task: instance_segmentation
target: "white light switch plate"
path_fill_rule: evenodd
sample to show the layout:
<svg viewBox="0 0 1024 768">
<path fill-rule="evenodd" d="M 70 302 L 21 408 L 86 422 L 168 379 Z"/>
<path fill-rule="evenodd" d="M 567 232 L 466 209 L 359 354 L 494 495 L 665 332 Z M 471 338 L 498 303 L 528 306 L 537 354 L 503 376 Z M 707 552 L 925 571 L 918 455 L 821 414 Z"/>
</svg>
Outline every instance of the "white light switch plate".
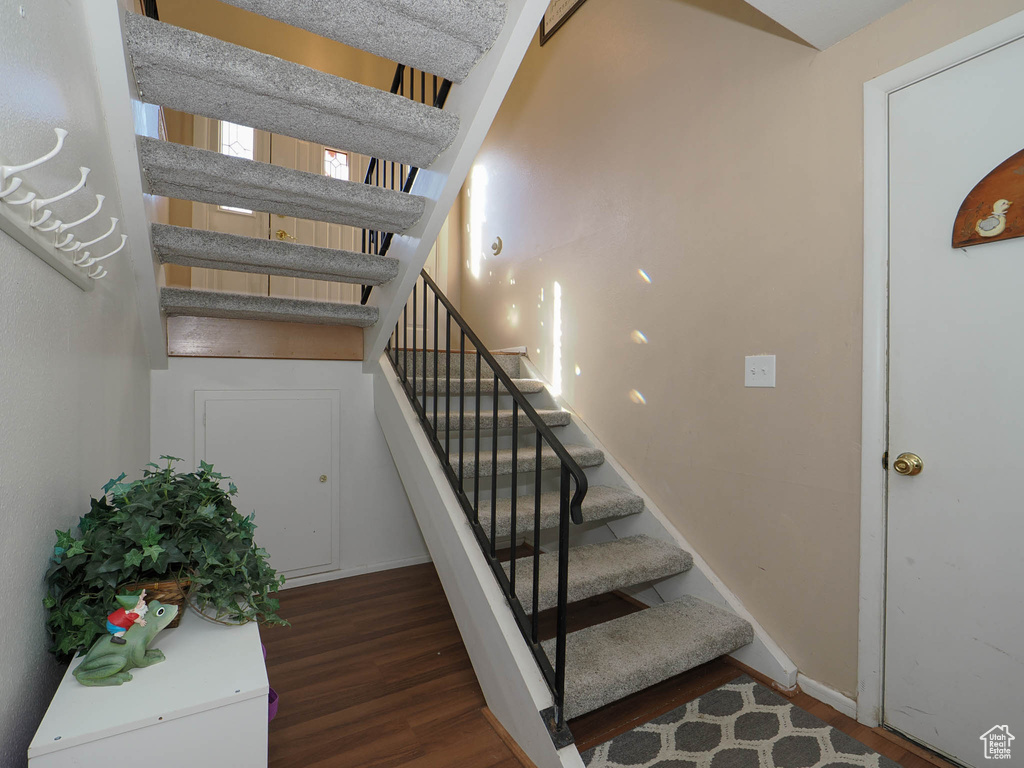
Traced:
<svg viewBox="0 0 1024 768">
<path fill-rule="evenodd" d="M 775 355 L 745 356 L 745 375 L 744 379 L 745 387 L 757 387 L 774 388 L 776 384 L 776 359 Z"/>
</svg>

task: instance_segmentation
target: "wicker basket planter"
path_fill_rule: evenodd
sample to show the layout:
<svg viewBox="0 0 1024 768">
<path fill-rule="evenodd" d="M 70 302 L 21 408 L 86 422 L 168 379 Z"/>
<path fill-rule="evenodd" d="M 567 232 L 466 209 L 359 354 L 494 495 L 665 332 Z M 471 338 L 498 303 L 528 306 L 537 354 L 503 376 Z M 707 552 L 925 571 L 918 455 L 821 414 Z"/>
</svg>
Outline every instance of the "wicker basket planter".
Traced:
<svg viewBox="0 0 1024 768">
<path fill-rule="evenodd" d="M 187 578 L 179 581 L 171 581 L 150 582 L 127 585 L 123 589 L 130 592 L 145 589 L 147 602 L 157 600 L 165 605 L 174 605 L 178 607 L 178 614 L 167 628 L 174 628 L 179 625 L 186 608 L 187 592 L 190 582 Z"/>
</svg>

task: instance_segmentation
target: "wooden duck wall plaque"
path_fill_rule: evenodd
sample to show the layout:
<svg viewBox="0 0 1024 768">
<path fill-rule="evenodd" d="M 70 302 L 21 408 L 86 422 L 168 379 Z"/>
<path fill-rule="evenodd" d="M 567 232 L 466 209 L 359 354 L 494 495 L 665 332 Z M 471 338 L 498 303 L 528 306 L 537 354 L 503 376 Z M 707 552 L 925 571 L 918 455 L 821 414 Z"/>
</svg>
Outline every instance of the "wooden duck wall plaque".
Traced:
<svg viewBox="0 0 1024 768">
<path fill-rule="evenodd" d="M 958 248 L 1024 236 L 1024 150 L 1021 150 L 995 168 L 972 189 L 961 205 L 954 224 L 952 236 L 952 246 Z"/>
</svg>

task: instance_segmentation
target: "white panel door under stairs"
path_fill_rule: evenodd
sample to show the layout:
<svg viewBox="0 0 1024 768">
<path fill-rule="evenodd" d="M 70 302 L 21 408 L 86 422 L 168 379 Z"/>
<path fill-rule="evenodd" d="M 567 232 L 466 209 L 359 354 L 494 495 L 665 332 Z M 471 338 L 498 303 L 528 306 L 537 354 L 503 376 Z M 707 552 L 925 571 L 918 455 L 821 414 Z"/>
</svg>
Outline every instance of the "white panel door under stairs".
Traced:
<svg viewBox="0 0 1024 768">
<path fill-rule="evenodd" d="M 1024 365 L 1020 353 L 1024 324 L 1024 238 L 952 249 L 952 225 L 963 200 L 981 178 L 1024 146 L 1024 101 L 1012 95 L 1011 74 L 1024 71 L 1024 40 L 1017 40 L 889 95 L 890 272 L 889 443 L 884 709 L 884 723 L 971 766 L 988 765 L 984 735 L 990 733 L 1016 735 L 1008 765 L 1024 760 L 1024 557 L 1021 553 L 1024 531 L 1020 483 L 1024 452 Z M 895 458 L 906 451 L 924 460 L 920 475 L 902 476 L 894 471 Z M 1024 202 L 1013 198 L 1013 210 Z"/>
<path fill-rule="evenodd" d="M 256 511 L 256 542 L 270 553 L 270 565 L 289 578 L 336 570 L 340 567 L 339 494 L 336 471 L 340 460 L 340 397 L 337 391 L 196 391 L 196 457 L 213 464 L 217 472 L 230 477 L 240 490 L 233 503 L 243 516 Z"/>
</svg>

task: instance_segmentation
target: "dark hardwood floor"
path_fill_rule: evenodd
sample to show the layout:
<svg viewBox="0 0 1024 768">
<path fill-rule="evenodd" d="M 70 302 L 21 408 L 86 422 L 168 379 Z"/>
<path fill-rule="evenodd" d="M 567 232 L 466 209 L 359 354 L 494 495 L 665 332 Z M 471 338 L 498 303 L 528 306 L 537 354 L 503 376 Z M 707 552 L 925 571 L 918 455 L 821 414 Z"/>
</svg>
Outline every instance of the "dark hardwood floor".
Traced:
<svg viewBox="0 0 1024 768">
<path fill-rule="evenodd" d="M 350 768 L 402 766 L 413 768 L 519 768 L 524 764 L 499 735 L 484 712 L 485 702 L 433 566 L 425 564 L 293 589 L 281 593 L 281 614 L 293 624 L 288 628 L 262 628 L 270 683 L 280 695 L 279 715 L 270 725 L 269 764 L 273 768 L 293 767 Z M 570 722 L 579 750 L 585 750 L 671 710 L 743 674 L 727 660 L 717 660 Z M 889 734 L 862 725 L 801 692 L 791 701 L 907 768 L 927 768 L 948 765 Z M 569 619 L 570 631 L 641 609 L 622 595 L 606 595 L 574 604 Z M 541 613 L 541 635 L 554 636 L 554 611 Z"/>
<path fill-rule="evenodd" d="M 433 566 L 425 564 L 281 592 L 281 614 L 291 622 L 291 628 L 261 628 L 268 653 L 267 661 L 270 683 L 280 695 L 279 714 L 269 726 L 269 765 L 273 768 L 318 766 L 344 768 L 398 766 L 429 768 L 448 766 L 478 766 L 482 768 L 520 768 L 520 764 L 480 711 L 486 706 Z"/>
</svg>

